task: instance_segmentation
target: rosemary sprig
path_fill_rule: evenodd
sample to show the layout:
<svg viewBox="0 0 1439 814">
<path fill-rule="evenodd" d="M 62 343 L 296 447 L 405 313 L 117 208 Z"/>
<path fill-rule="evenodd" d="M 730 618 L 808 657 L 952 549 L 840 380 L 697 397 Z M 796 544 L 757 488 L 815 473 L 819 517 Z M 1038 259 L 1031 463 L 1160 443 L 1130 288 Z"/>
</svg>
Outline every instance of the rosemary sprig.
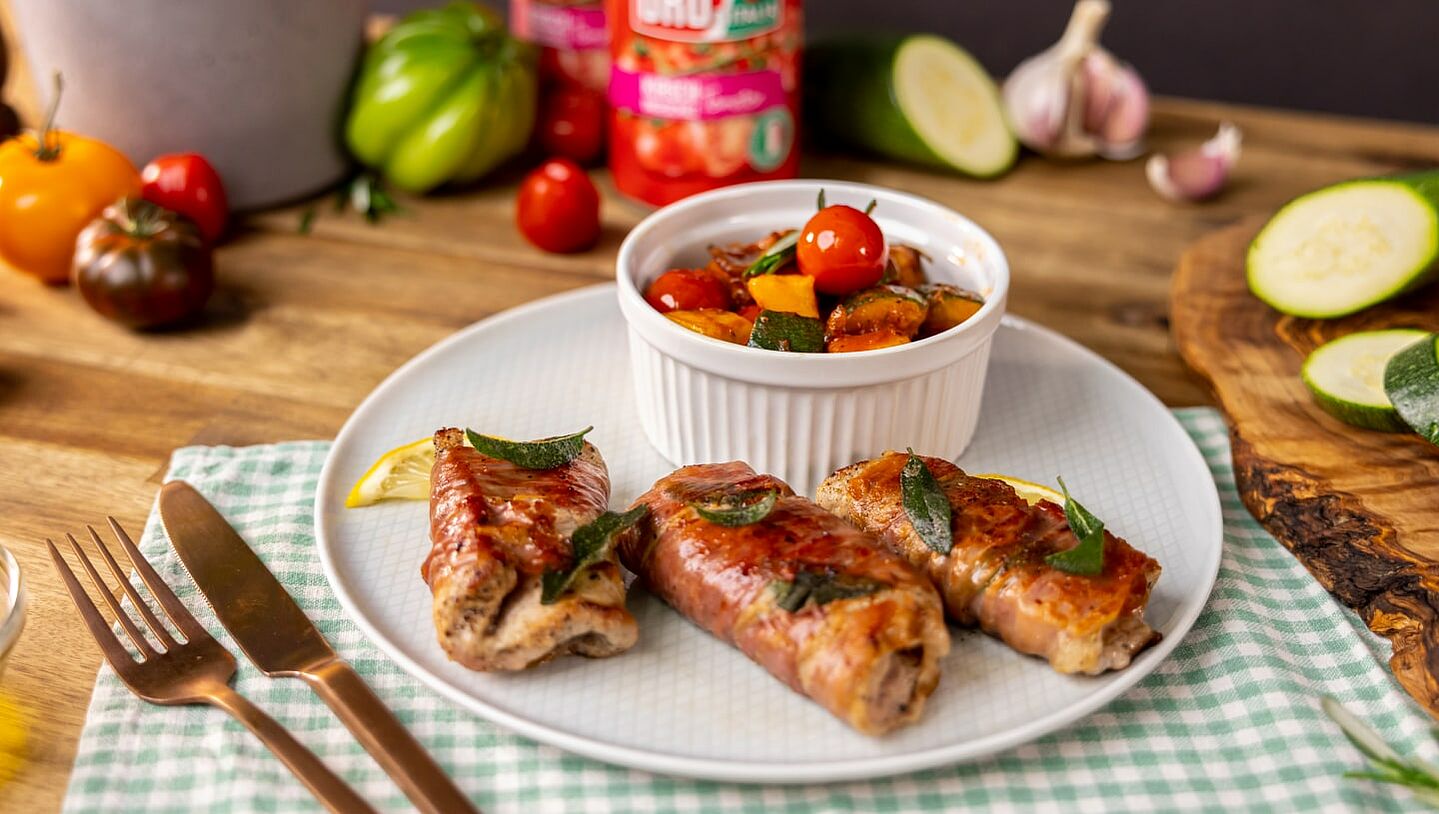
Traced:
<svg viewBox="0 0 1439 814">
<path fill-rule="evenodd" d="M 1439 809 L 1439 769 L 1418 758 L 1406 759 L 1389 746 L 1378 733 L 1331 697 L 1326 696 L 1321 699 L 1321 708 L 1339 727 L 1348 740 L 1368 759 L 1371 767 L 1368 771 L 1348 771 L 1343 775 L 1348 778 L 1368 780 L 1407 787 L 1421 802 Z"/>
</svg>

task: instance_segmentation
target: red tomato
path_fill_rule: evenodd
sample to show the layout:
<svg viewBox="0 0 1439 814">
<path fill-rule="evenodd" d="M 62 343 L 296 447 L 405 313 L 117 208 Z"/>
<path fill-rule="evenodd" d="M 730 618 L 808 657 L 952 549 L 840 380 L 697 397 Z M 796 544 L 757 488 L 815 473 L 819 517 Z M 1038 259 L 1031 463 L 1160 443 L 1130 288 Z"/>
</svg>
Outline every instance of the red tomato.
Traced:
<svg viewBox="0 0 1439 814">
<path fill-rule="evenodd" d="M 833 205 L 820 210 L 803 227 L 797 249 L 796 257 L 800 272 L 815 279 L 815 290 L 829 295 L 843 295 L 875 285 L 882 278 L 888 259 L 888 251 L 884 236 L 877 224 L 866 214 L 849 206 Z"/>
<path fill-rule="evenodd" d="M 559 85 L 547 94 L 537 130 L 539 143 L 547 153 L 585 163 L 591 162 L 600 156 L 603 145 L 603 133 L 605 117 L 605 102 L 602 95 L 586 88 Z"/>
<path fill-rule="evenodd" d="M 646 289 L 645 298 L 654 308 L 662 313 L 678 310 L 715 309 L 728 310 L 731 304 L 729 284 L 721 275 L 708 269 L 672 269 L 659 276 Z"/>
<path fill-rule="evenodd" d="M 759 305 L 755 303 L 743 307 L 737 312 L 740 316 L 753 323 L 756 321 L 759 314 L 762 310 Z"/>
<path fill-rule="evenodd" d="M 600 233 L 599 207 L 600 201 L 598 191 L 583 169 L 572 160 L 562 158 L 548 160 L 524 178 L 518 191 L 516 220 L 519 231 L 533 244 L 544 251 L 562 253 L 581 251 L 595 245 Z"/>
<path fill-rule="evenodd" d="M 160 155 L 142 169 L 142 198 L 184 216 L 195 222 L 206 243 L 214 243 L 223 235 L 229 214 L 228 202 L 224 187 L 219 175 L 205 158 L 195 153 Z"/>
</svg>

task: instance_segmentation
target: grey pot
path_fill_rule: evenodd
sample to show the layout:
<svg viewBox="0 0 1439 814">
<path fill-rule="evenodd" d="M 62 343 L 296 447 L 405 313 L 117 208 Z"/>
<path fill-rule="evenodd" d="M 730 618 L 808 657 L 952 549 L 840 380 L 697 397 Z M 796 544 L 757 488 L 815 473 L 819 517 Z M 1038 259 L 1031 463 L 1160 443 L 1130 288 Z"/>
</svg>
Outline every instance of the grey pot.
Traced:
<svg viewBox="0 0 1439 814">
<path fill-rule="evenodd" d="M 224 179 L 233 208 L 262 207 L 312 193 L 339 180 L 347 168 L 340 135 L 349 82 L 362 50 L 365 0 L 10 0 L 22 48 L 46 102 L 52 93 L 50 78 L 57 69 L 63 74 L 65 88 L 58 119 L 60 127 L 104 140 L 126 153 L 138 167 L 164 152 L 197 152 L 209 159 Z"/>
</svg>

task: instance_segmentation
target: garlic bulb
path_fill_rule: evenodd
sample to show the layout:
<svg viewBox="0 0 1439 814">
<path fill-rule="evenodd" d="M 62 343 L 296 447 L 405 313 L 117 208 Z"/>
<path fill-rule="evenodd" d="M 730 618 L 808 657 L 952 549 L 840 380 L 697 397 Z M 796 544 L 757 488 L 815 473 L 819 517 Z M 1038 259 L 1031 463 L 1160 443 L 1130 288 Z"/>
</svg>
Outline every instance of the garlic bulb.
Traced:
<svg viewBox="0 0 1439 814">
<path fill-rule="evenodd" d="M 1099 35 L 1112 9 L 1108 0 L 1078 0 L 1062 38 L 1050 48 L 1022 62 L 1005 81 L 1002 93 L 1011 126 L 1020 142 L 1044 155 L 1073 158 L 1097 155 L 1112 159 L 1130 159 L 1143 152 L 1143 139 L 1149 123 L 1149 93 L 1138 73 L 1097 44 Z"/>
<path fill-rule="evenodd" d="M 1201 201 L 1214 196 L 1224 187 L 1234 166 L 1238 161 L 1242 139 L 1241 131 L 1230 122 L 1220 124 L 1216 135 L 1196 148 L 1169 156 L 1158 154 L 1152 155 L 1146 165 L 1146 175 L 1152 188 L 1164 198 L 1175 201 Z"/>
</svg>

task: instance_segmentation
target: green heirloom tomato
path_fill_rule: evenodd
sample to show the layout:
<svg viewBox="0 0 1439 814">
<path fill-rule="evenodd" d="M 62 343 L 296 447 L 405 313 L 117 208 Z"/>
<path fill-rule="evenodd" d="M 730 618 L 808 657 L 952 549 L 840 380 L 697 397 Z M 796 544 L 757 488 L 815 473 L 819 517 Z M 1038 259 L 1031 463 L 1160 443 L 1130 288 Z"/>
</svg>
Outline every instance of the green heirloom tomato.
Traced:
<svg viewBox="0 0 1439 814">
<path fill-rule="evenodd" d="M 536 94 L 534 48 L 509 37 L 497 14 L 471 2 L 455 2 L 443 8 L 418 11 L 405 17 L 367 51 L 355 88 L 345 131 L 348 147 L 360 162 L 381 172 L 394 186 L 414 193 L 425 192 L 444 183 L 474 181 L 523 148 L 534 123 Z"/>
</svg>

